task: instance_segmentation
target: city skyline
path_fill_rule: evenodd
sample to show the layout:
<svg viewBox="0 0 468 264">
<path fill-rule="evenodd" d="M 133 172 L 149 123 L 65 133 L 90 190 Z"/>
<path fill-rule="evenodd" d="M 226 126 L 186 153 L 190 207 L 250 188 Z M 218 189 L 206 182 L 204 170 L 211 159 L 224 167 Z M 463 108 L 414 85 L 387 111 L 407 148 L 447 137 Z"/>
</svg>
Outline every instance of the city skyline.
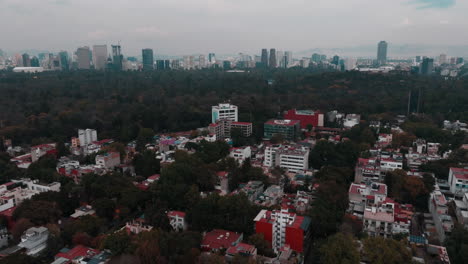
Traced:
<svg viewBox="0 0 468 264">
<path fill-rule="evenodd" d="M 141 48 L 152 48 L 156 54 L 193 54 L 214 52 L 218 54 L 234 54 L 240 52 L 255 53 L 263 47 L 275 47 L 279 50 L 290 50 L 295 53 L 315 48 L 358 47 L 375 43 L 384 38 L 391 44 L 405 45 L 463 46 L 468 44 L 468 36 L 459 33 L 468 26 L 463 10 L 468 9 L 468 3 L 450 0 L 408 0 L 386 1 L 365 0 L 353 1 L 333 0 L 310 3 L 300 0 L 270 2 L 265 0 L 243 1 L 224 1 L 202 0 L 196 3 L 186 0 L 152 2 L 144 0 L 137 3 L 128 3 L 104 1 L 99 2 L 66 0 L 24 1 L 0 0 L 3 7 L 0 11 L 0 20 L 10 26 L 2 30 L 4 36 L 1 49 L 12 52 L 30 49 L 47 50 L 55 52 L 62 50 L 72 51 L 81 46 L 91 46 L 98 44 L 122 43 L 122 53 L 130 55 L 141 54 Z M 451 53 L 444 50 L 435 53 Z M 273 32 L 265 28 L 275 28 Z M 36 25 L 33 31 L 30 25 Z M 239 15 L 244 18 L 239 20 Z"/>
</svg>

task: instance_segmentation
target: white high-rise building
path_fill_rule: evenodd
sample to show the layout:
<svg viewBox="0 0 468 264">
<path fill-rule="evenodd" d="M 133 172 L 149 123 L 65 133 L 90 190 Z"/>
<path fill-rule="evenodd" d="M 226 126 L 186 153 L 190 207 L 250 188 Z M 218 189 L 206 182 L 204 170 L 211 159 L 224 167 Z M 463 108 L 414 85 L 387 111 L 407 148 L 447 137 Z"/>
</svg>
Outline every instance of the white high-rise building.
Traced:
<svg viewBox="0 0 468 264">
<path fill-rule="evenodd" d="M 278 166 L 290 172 L 294 172 L 305 171 L 309 169 L 309 165 L 308 161 L 309 157 L 309 150 L 307 147 L 292 145 L 288 146 L 278 145 L 273 145 L 265 147 L 264 162 L 264 166 L 273 167 Z"/>
<path fill-rule="evenodd" d="M 79 129 L 78 132 L 78 136 L 80 144 L 80 146 L 86 146 L 95 141 L 97 141 L 97 131 L 93 129 Z"/>
<path fill-rule="evenodd" d="M 107 49 L 107 45 L 94 45 L 93 48 L 93 60 L 94 66 L 96 70 L 101 70 L 106 68 L 108 53 Z"/>
<path fill-rule="evenodd" d="M 447 64 L 447 55 L 445 54 L 441 54 L 439 57 L 439 64 L 441 65 L 443 64 Z"/>
<path fill-rule="evenodd" d="M 90 69 L 90 51 L 89 47 L 85 46 L 86 47 L 81 47 L 77 49 L 76 53 L 78 65 L 78 69 Z"/>
<path fill-rule="evenodd" d="M 212 123 L 216 123 L 218 120 L 222 119 L 229 120 L 235 122 L 239 121 L 238 120 L 238 107 L 234 105 L 232 105 L 228 103 L 221 103 L 216 106 L 212 106 Z"/>
<path fill-rule="evenodd" d="M 347 71 L 355 69 L 357 64 L 357 60 L 354 58 L 346 58 L 344 62 L 345 70 L 347 70 Z"/>
<path fill-rule="evenodd" d="M 206 66 L 206 56 L 204 55 L 199 55 L 199 68 L 205 68 Z"/>
</svg>

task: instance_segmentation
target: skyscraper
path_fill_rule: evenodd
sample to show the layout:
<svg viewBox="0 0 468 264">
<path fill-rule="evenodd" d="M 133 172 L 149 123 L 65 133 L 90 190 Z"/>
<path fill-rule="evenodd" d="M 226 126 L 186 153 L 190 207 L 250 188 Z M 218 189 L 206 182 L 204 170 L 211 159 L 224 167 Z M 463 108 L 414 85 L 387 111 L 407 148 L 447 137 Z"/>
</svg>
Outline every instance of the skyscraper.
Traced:
<svg viewBox="0 0 468 264">
<path fill-rule="evenodd" d="M 317 53 L 313 53 L 315 54 L 312 54 L 311 60 L 316 63 L 320 62 L 321 60 L 321 55 Z"/>
<path fill-rule="evenodd" d="M 384 41 L 380 41 L 378 44 L 377 59 L 377 63 L 380 65 L 385 65 L 387 62 L 387 50 L 388 46 L 387 42 Z"/>
<path fill-rule="evenodd" d="M 205 68 L 206 66 L 206 56 L 204 55 L 199 55 L 199 68 Z"/>
<path fill-rule="evenodd" d="M 154 68 L 154 57 L 153 50 L 148 48 L 142 50 L 143 69 L 144 70 L 153 70 Z"/>
<path fill-rule="evenodd" d="M 441 54 L 439 57 L 439 63 L 440 65 L 448 63 L 447 62 L 447 55 L 445 54 Z"/>
<path fill-rule="evenodd" d="M 286 67 L 290 65 L 290 63 L 291 65 L 293 60 L 292 59 L 293 54 L 292 56 L 292 51 L 286 51 L 285 54 L 286 59 L 287 57 L 287 62 Z"/>
<path fill-rule="evenodd" d="M 30 63 L 31 65 L 29 66 L 33 67 L 37 67 L 41 66 L 39 64 L 39 59 L 35 56 L 31 59 Z"/>
<path fill-rule="evenodd" d="M 429 75 L 432 74 L 434 68 L 433 63 L 434 65 L 434 59 L 430 58 L 424 58 L 421 64 L 421 74 L 425 75 Z"/>
<path fill-rule="evenodd" d="M 336 65 L 337 66 L 338 66 L 340 59 L 341 58 L 337 55 L 333 56 L 332 60 L 332 64 Z"/>
<path fill-rule="evenodd" d="M 209 63 L 212 64 L 216 63 L 215 53 L 209 53 Z"/>
<path fill-rule="evenodd" d="M 271 68 L 276 68 L 277 66 L 276 49 L 272 48 L 271 50 L 270 48 L 270 53 L 269 62 L 268 66 Z"/>
<path fill-rule="evenodd" d="M 78 69 L 90 69 L 90 51 L 89 47 L 85 46 L 83 47 L 79 47 L 76 52 L 78 67 Z"/>
<path fill-rule="evenodd" d="M 107 45 L 94 45 L 93 48 L 93 60 L 94 66 L 96 70 L 103 70 L 106 68 L 108 53 L 107 49 Z"/>
<path fill-rule="evenodd" d="M 261 63 L 262 67 L 266 68 L 267 66 L 268 68 L 268 50 L 266 49 L 262 49 L 261 58 Z"/>
<path fill-rule="evenodd" d="M 119 45 L 112 45 L 112 46 L 113 66 L 115 70 L 117 70 L 119 71 L 123 69 L 123 56 L 121 53 L 121 46 Z"/>
<path fill-rule="evenodd" d="M 59 57 L 61 69 L 65 71 L 69 70 L 69 63 L 68 52 L 64 51 L 60 51 L 62 52 L 59 52 Z"/>
<path fill-rule="evenodd" d="M 24 67 L 29 67 L 31 66 L 31 62 L 29 54 L 25 53 L 22 56 L 22 63 Z"/>
</svg>

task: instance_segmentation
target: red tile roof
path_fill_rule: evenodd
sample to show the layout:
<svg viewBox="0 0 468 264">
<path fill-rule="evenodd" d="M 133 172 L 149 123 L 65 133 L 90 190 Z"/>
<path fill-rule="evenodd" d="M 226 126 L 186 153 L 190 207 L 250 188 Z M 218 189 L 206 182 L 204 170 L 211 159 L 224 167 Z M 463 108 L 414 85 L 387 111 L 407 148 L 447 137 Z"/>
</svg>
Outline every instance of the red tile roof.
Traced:
<svg viewBox="0 0 468 264">
<path fill-rule="evenodd" d="M 215 229 L 210 232 L 206 233 L 201 244 L 201 247 L 206 250 L 215 250 L 226 249 L 232 246 L 237 242 L 240 240 L 241 235 L 235 232 L 218 229 Z"/>
<path fill-rule="evenodd" d="M 84 257 L 90 257 L 96 255 L 100 253 L 100 251 L 95 249 L 90 248 L 80 245 L 78 245 L 73 248 L 65 252 L 61 252 L 55 255 L 55 258 L 61 258 L 59 257 L 65 258 L 69 260 L 72 260 L 76 258 L 81 256 Z"/>
</svg>

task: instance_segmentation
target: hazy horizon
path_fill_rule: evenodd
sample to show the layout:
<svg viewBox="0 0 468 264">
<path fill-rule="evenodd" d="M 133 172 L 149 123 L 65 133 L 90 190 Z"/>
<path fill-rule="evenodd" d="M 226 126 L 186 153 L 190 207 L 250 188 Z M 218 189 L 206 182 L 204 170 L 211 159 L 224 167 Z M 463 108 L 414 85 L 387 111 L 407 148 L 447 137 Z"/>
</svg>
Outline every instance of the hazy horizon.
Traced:
<svg viewBox="0 0 468 264">
<path fill-rule="evenodd" d="M 389 56 L 405 56 L 408 51 L 414 51 L 416 46 L 421 46 L 425 52 L 434 53 L 420 55 L 433 55 L 443 53 L 454 56 L 466 56 L 468 52 L 468 35 L 463 33 L 468 27 L 465 12 L 468 8 L 468 2 L 449 0 L 319 0 L 315 1 L 297 0 L 161 0 L 157 1 L 145 0 L 132 1 L 48 0 L 39 1 L 27 0 L 1 0 L 0 21 L 7 26 L 2 29 L 2 41 L 0 49 L 9 52 L 28 50 L 44 50 L 56 52 L 62 50 L 73 51 L 80 46 L 91 46 L 95 44 L 113 44 L 121 42 L 123 53 L 127 56 L 141 55 L 141 48 L 153 48 L 156 54 L 175 55 L 193 54 L 214 52 L 218 54 L 236 54 L 240 53 L 259 54 L 261 48 L 275 48 L 279 50 L 290 50 L 298 54 L 311 50 L 344 50 L 347 56 L 372 56 L 379 40 L 389 41 Z M 407 50 L 400 47 L 408 46 Z"/>
</svg>

